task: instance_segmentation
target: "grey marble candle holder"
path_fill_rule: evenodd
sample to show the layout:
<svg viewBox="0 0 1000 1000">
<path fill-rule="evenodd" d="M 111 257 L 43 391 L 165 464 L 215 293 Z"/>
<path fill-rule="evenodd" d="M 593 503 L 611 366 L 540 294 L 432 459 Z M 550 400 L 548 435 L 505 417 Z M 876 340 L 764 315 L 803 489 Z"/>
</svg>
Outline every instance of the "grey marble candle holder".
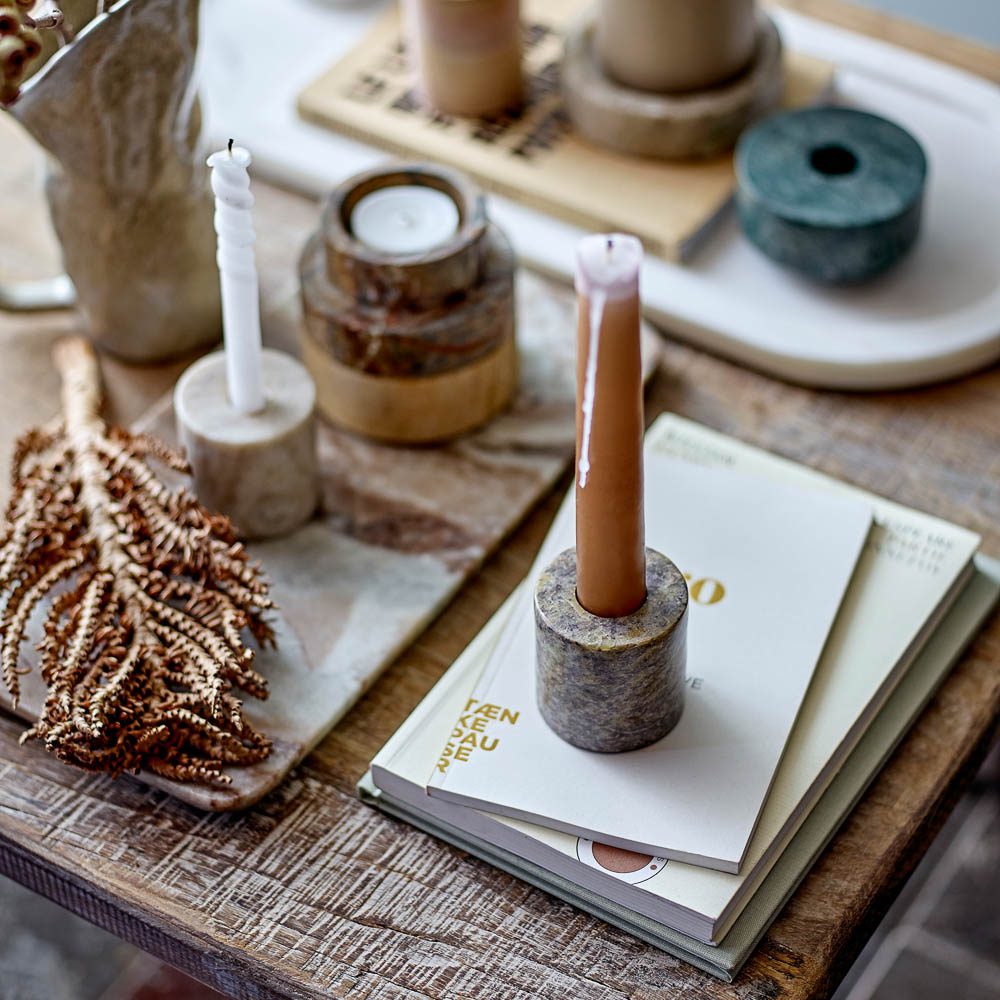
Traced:
<svg viewBox="0 0 1000 1000">
<path fill-rule="evenodd" d="M 562 73 L 565 107 L 577 131 L 592 142 L 627 154 L 667 159 L 694 159 L 710 157 L 732 147 L 743 129 L 779 106 L 784 90 L 783 46 L 776 25 L 765 15 L 759 15 L 756 50 L 747 68 L 734 78 L 705 89 L 681 93 L 657 93 L 628 87 L 609 76 L 600 62 L 595 43 L 595 28 L 592 16 L 585 19 L 569 32 L 565 45 Z"/>
<path fill-rule="evenodd" d="M 648 548 L 646 558 L 647 600 L 637 612 L 620 618 L 601 618 L 588 613 L 576 599 L 576 552 L 571 548 L 560 554 L 538 578 L 535 595 L 537 701 L 541 714 L 551 729 L 566 742 L 583 749 L 602 752 L 622 752 L 639 749 L 665 737 L 679 721 L 684 708 L 688 590 L 681 572 L 666 556 Z"/>
</svg>

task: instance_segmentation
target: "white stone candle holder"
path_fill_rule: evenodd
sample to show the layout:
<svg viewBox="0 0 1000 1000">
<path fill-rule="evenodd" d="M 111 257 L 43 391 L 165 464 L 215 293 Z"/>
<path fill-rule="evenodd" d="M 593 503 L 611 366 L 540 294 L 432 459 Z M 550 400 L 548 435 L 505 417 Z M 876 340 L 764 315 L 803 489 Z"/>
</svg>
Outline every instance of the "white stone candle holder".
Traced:
<svg viewBox="0 0 1000 1000">
<path fill-rule="evenodd" d="M 197 496 L 206 507 L 227 514 L 244 537 L 258 539 L 287 534 L 309 520 L 315 512 L 319 501 L 319 480 L 315 438 L 315 384 L 305 367 L 289 354 L 267 349 L 262 351 L 262 374 L 265 402 L 260 412 L 241 414 L 232 405 L 228 395 L 225 354 L 217 352 L 201 359 L 185 371 L 175 387 L 174 405 L 178 434 L 191 464 Z"/>
</svg>

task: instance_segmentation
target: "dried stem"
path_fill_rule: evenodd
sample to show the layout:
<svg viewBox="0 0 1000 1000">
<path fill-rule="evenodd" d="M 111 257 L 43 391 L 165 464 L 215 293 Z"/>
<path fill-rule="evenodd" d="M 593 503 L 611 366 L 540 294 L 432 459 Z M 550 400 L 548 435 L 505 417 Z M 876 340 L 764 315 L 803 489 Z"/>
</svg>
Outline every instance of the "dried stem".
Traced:
<svg viewBox="0 0 1000 1000">
<path fill-rule="evenodd" d="M 184 458 L 157 439 L 106 426 L 100 416 L 100 378 L 96 357 L 87 341 L 75 338 L 56 345 L 55 359 L 63 380 L 63 421 L 56 426 L 28 431 L 17 444 L 5 534 L 0 539 L 0 669 L 15 704 L 20 692 L 19 657 L 35 607 L 48 598 L 39 669 L 49 691 L 40 719 L 24 737 L 41 739 L 59 758 L 84 768 L 118 773 L 145 768 L 182 780 L 226 782 L 223 765 L 256 763 L 269 753 L 269 742 L 246 723 L 233 688 L 266 698 L 266 683 L 253 668 L 254 655 L 241 638 L 245 628 L 261 643 L 274 640 L 264 616 L 272 604 L 258 569 L 250 564 L 227 518 L 207 512 L 185 489 L 171 490 L 155 477 L 147 458 L 185 472 Z"/>
<path fill-rule="evenodd" d="M 20 94 L 21 85 L 33 61 L 42 53 L 43 43 L 41 31 L 48 30 L 54 31 L 61 47 L 73 39 L 72 29 L 66 22 L 61 8 L 51 0 L 0 0 L 0 105 L 8 105 L 14 102 Z"/>
</svg>

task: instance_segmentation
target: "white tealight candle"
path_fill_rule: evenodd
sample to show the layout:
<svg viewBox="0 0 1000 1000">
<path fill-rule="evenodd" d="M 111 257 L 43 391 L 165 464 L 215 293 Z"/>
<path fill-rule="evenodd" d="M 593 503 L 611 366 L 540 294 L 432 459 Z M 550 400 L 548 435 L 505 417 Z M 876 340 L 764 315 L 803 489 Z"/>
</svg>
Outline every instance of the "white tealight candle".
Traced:
<svg viewBox="0 0 1000 1000">
<path fill-rule="evenodd" d="M 350 228 L 355 238 L 370 249 L 393 255 L 415 255 L 428 252 L 442 245 L 455 235 L 460 221 L 459 209 L 453 199 L 442 191 L 423 185 L 394 185 L 377 190 L 361 198 L 351 213 Z"/>
<path fill-rule="evenodd" d="M 254 254 L 255 235 L 251 211 L 254 201 L 250 188 L 249 167 L 252 161 L 248 151 L 230 143 L 229 148 L 215 153 L 207 160 L 212 172 L 212 186 L 216 201 L 215 226 L 218 238 L 217 256 L 221 285 L 225 352 L 230 403 L 239 414 L 258 413 L 265 405 L 262 375 L 258 274 Z"/>
</svg>

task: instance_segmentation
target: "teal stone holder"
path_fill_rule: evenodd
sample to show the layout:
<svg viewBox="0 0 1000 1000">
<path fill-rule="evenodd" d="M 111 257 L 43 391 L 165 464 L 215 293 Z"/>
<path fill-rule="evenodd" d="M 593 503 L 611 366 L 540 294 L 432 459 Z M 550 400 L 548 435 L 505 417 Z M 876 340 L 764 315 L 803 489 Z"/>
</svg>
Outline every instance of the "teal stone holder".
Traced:
<svg viewBox="0 0 1000 1000">
<path fill-rule="evenodd" d="M 915 138 L 897 124 L 870 113 L 839 107 L 822 107 L 782 113 L 765 120 L 744 134 L 736 149 L 737 209 L 741 226 L 747 238 L 772 259 L 819 282 L 835 285 L 861 283 L 890 269 L 911 249 L 919 234 L 927 170 L 926 154 Z"/>
</svg>

